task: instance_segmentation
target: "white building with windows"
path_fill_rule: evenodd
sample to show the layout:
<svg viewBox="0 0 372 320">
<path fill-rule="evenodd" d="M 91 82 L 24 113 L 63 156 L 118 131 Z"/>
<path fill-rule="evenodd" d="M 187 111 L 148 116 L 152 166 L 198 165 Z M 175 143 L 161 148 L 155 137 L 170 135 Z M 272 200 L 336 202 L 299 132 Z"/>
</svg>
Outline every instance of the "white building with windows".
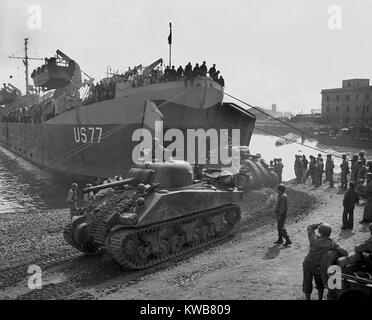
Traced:
<svg viewBox="0 0 372 320">
<path fill-rule="evenodd" d="M 351 126 L 362 126 L 364 120 L 364 125 L 368 127 L 372 127 L 372 87 L 369 79 L 351 79 L 342 81 L 342 88 L 328 89 L 321 90 L 322 98 L 322 106 L 321 110 L 322 116 L 332 128 L 339 128 Z"/>
</svg>

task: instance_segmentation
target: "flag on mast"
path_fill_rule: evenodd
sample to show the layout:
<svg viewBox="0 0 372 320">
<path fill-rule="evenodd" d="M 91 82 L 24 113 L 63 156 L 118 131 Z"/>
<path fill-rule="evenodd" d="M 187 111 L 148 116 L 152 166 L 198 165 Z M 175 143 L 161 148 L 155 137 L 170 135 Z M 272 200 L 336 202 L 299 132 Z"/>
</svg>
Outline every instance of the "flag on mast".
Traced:
<svg viewBox="0 0 372 320">
<path fill-rule="evenodd" d="M 168 42 L 170 46 L 172 43 L 172 24 L 170 23 L 169 25 L 170 29 L 170 33 L 168 37 Z"/>
</svg>

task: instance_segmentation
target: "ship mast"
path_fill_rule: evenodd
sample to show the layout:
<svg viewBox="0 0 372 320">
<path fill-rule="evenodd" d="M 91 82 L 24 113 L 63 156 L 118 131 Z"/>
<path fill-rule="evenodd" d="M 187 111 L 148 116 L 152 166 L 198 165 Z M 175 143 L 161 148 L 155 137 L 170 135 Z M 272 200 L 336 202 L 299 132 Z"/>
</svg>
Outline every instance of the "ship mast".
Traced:
<svg viewBox="0 0 372 320">
<path fill-rule="evenodd" d="M 29 60 L 39 60 L 43 61 L 43 59 L 41 58 L 36 58 L 28 57 L 28 38 L 25 38 L 24 41 L 24 46 L 25 54 L 23 57 L 9 56 L 9 59 L 21 59 L 23 62 L 25 66 L 25 76 L 26 94 L 30 93 L 29 92 Z"/>
</svg>

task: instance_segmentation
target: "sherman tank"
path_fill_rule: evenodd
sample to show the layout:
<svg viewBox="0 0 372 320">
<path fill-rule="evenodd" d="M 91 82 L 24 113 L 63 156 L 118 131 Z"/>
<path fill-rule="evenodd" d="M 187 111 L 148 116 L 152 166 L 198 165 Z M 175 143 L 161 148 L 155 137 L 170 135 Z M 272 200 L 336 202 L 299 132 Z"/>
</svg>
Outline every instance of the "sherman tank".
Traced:
<svg viewBox="0 0 372 320">
<path fill-rule="evenodd" d="M 238 224 L 241 216 L 240 209 L 237 203 L 244 194 L 230 184 L 218 183 L 214 184 L 212 180 L 194 180 L 193 167 L 185 162 L 172 162 L 170 163 L 152 163 L 133 167 L 125 180 L 84 189 L 84 193 L 100 191 L 96 194 L 97 199 L 92 207 L 83 209 L 64 229 L 64 237 L 66 241 L 80 251 L 88 255 L 93 255 L 105 252 L 109 253 L 118 264 L 130 269 L 144 269 L 173 258 L 212 244 L 231 235 Z"/>
</svg>

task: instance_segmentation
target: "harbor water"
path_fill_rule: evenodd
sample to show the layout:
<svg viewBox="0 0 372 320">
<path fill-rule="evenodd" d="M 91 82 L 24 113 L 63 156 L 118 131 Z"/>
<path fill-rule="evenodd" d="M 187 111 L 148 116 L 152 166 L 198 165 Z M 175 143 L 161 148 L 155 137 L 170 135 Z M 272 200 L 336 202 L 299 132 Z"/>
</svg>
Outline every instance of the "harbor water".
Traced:
<svg viewBox="0 0 372 320">
<path fill-rule="evenodd" d="M 46 209 L 66 208 L 65 202 L 66 196 L 70 185 L 72 181 L 68 181 L 48 173 L 21 159 L 5 149 L 0 148 L 0 213 L 31 212 L 35 210 Z M 283 178 L 285 181 L 295 178 L 293 166 L 295 154 L 305 154 L 308 159 L 311 154 L 315 156 L 321 152 L 325 159 L 327 152 L 340 156 L 343 152 L 350 156 L 360 151 L 360 149 L 340 147 L 316 146 L 316 141 L 305 141 L 305 145 L 315 148 L 322 149 L 322 152 L 306 147 L 304 145 L 293 143 L 276 147 L 275 142 L 279 139 L 274 136 L 254 134 L 251 139 L 250 148 L 251 153 L 255 154 L 259 153 L 268 162 L 276 158 L 282 158 L 284 166 L 283 173 Z M 335 172 L 340 172 L 340 158 L 334 156 L 335 168 Z M 372 157 L 372 149 L 364 149 L 367 159 Z"/>
</svg>

